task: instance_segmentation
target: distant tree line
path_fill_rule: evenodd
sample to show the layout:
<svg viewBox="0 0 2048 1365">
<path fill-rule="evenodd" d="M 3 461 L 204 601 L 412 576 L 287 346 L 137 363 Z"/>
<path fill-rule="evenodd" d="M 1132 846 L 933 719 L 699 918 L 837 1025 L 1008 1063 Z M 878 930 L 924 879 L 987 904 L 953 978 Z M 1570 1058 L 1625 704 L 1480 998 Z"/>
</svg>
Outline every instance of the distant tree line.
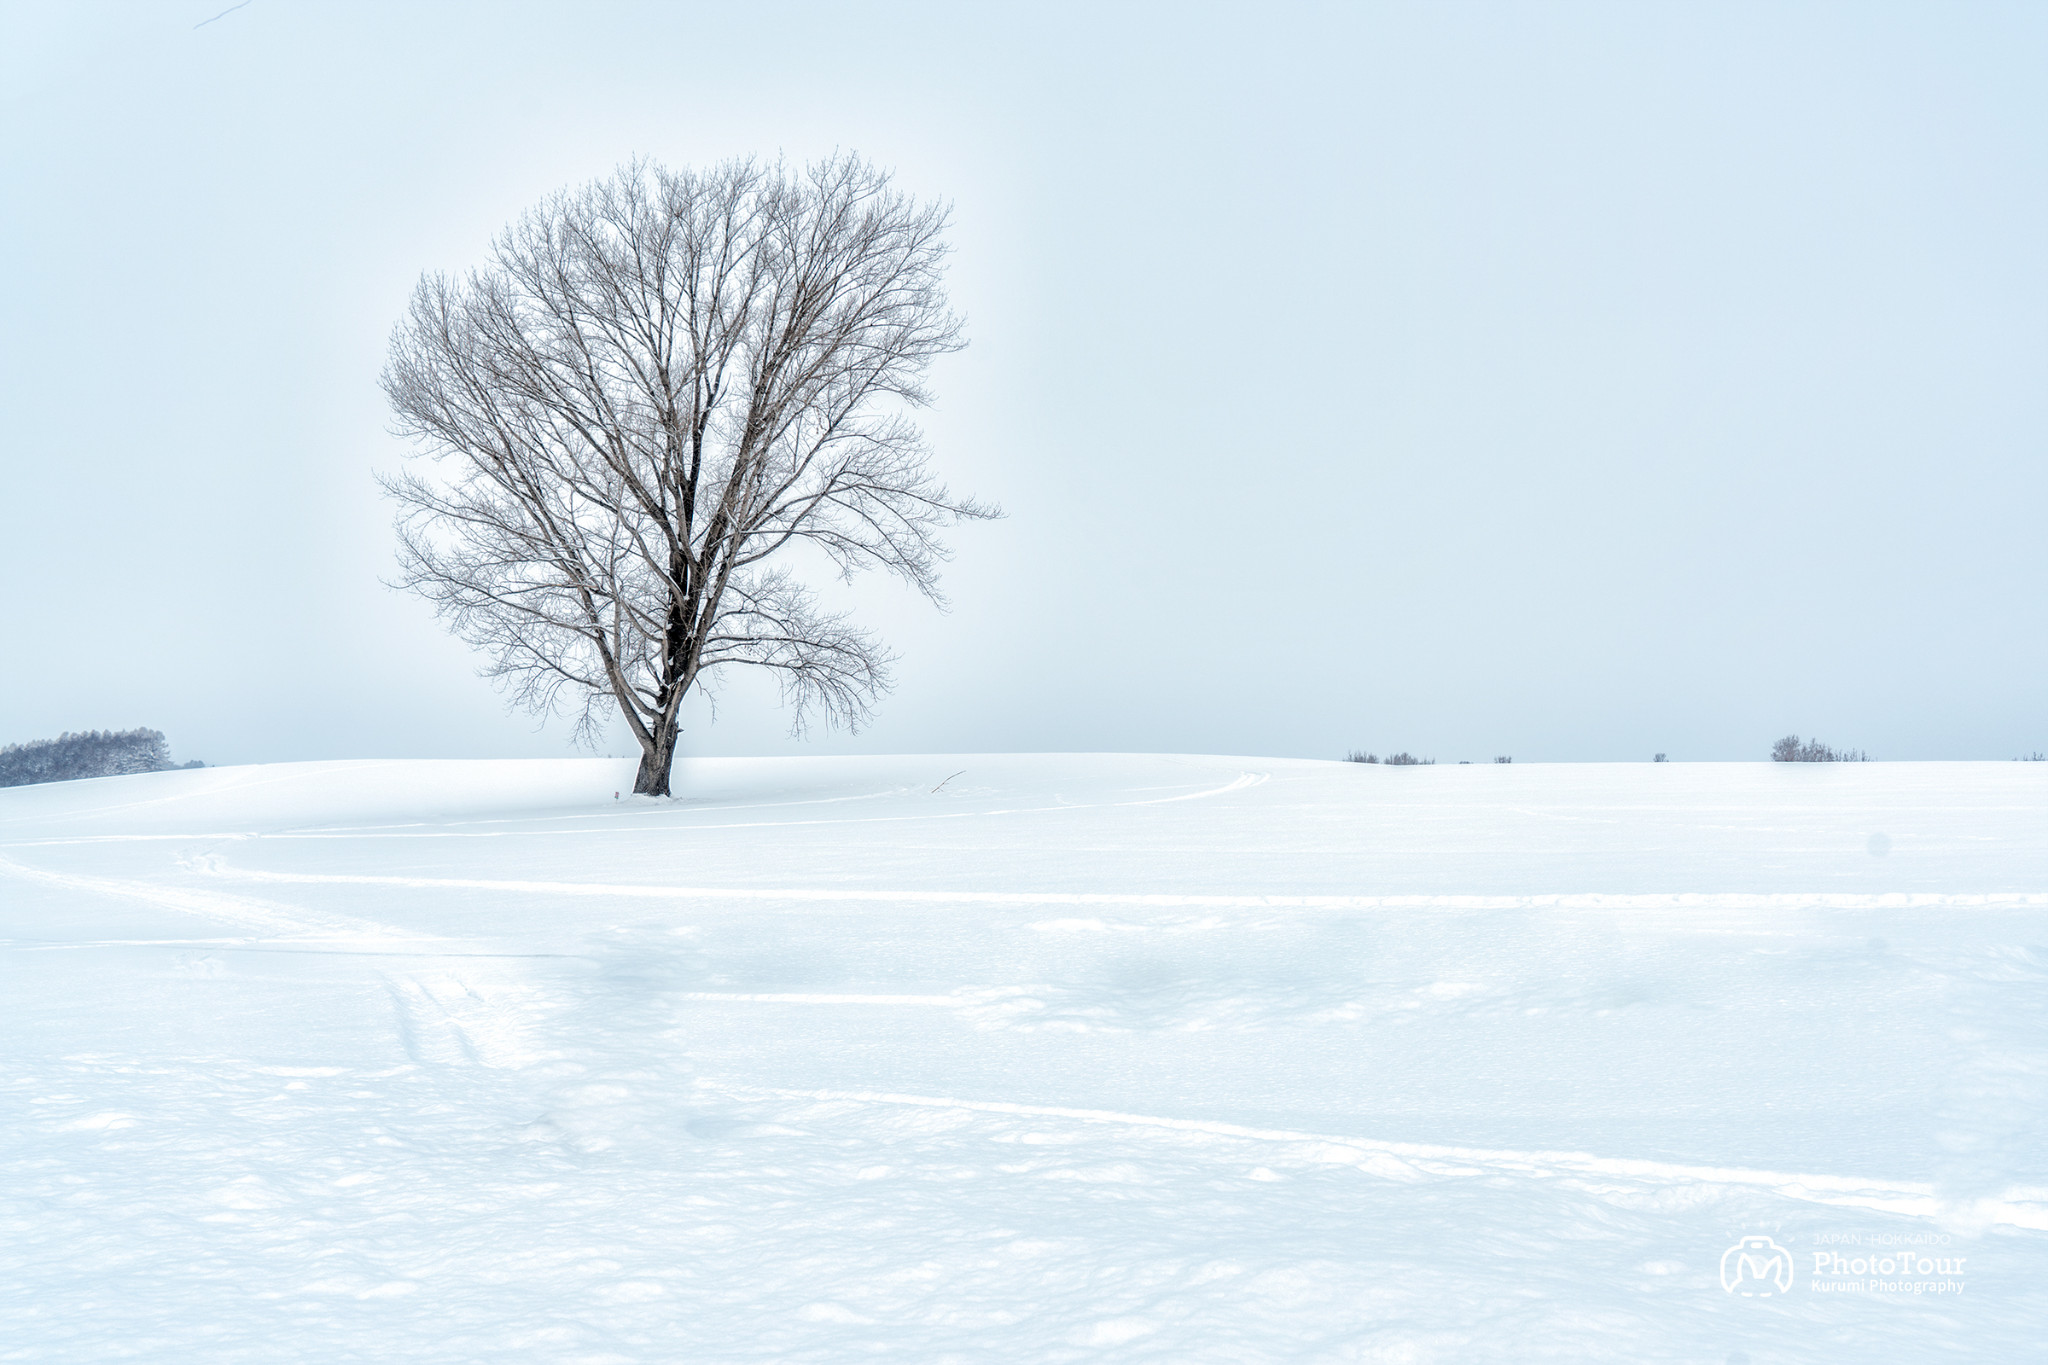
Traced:
<svg viewBox="0 0 2048 1365">
<path fill-rule="evenodd" d="M 1869 762 L 1867 753 L 1859 750 L 1844 749 L 1836 750 L 1816 739 L 1804 740 L 1796 734 L 1790 734 L 1775 742 L 1770 753 L 1774 762 Z"/>
<path fill-rule="evenodd" d="M 176 767 L 195 768 L 205 766 L 197 760 L 178 766 L 171 761 L 165 736 L 159 731 L 143 728 L 127 731 L 66 733 L 55 739 L 0 747 L 0 788 L 90 778 L 162 771 Z"/>
<path fill-rule="evenodd" d="M 1871 762 L 1865 750 L 1832 747 L 1817 739 L 1806 739 L 1792 733 L 1774 742 L 1770 757 L 1776 762 Z M 1346 762 L 1400 766 L 1433 764 L 1435 760 L 1418 758 L 1405 752 L 1391 754 L 1384 758 L 1372 752 L 1353 749 L 1346 754 Z M 2048 759 L 2040 750 L 2018 756 L 2018 761 L 2044 762 Z M 1494 764 L 1513 763 L 1512 756 L 1495 756 Z M 1653 762 L 1662 763 L 1669 761 L 1666 753 L 1656 753 Z"/>
</svg>

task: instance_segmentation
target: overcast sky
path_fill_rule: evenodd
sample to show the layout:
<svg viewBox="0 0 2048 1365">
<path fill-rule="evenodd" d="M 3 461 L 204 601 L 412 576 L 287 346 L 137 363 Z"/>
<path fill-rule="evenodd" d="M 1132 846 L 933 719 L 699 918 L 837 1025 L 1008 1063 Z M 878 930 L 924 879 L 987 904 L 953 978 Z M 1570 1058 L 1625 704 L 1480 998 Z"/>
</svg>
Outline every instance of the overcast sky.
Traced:
<svg viewBox="0 0 2048 1365">
<path fill-rule="evenodd" d="M 973 344 L 941 364 L 928 428 L 953 486 L 1003 503 L 1008 520 L 956 531 L 945 616 L 874 579 L 857 598 L 901 655 L 898 688 L 867 732 L 792 740 L 772 692 L 735 684 L 684 735 L 686 752 L 1156 750 L 1339 757 L 1353 745 L 1475 760 L 1758 759 L 1788 730 L 1893 758 L 2007 758 L 2048 744 L 2048 8 L 2037 4 L 1193 6 L 317 4 L 216 0 L 0 6 L 0 395 L 4 395 L 0 742 L 140 724 L 166 730 L 180 760 L 569 754 L 568 729 L 512 713 L 420 602 L 393 591 L 389 515 L 371 476 L 400 458 L 375 386 L 389 332 L 421 271 L 467 267 L 526 205 L 641 153 L 673 165 L 856 149 L 956 209 L 951 283 Z"/>
</svg>

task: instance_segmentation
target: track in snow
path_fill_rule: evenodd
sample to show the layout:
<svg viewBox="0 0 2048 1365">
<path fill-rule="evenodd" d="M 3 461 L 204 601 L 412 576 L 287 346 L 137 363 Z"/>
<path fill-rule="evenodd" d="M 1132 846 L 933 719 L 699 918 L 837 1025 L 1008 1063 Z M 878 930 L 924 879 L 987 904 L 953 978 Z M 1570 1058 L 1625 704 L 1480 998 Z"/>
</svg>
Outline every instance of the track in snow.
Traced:
<svg viewBox="0 0 2048 1365">
<path fill-rule="evenodd" d="M 0 1089 L 0 1303 L 31 1306 L 0 1359 L 102 1359 L 137 1350 L 212 1359 L 1134 1360 L 1725 1360 L 1737 1352 L 1919 1361 L 1966 1342 L 1988 1358 L 2022 1358 L 2048 1314 L 2048 993 L 2048 783 L 1989 765 L 1813 772 L 1542 768 L 1389 773 L 1307 762 L 985 757 L 698 766 L 700 802 L 618 809 L 606 765 L 359 765 L 127 779 L 92 792 L 0 793 L 0 963 L 15 1032 Z M 1850 1239 L 1948 1238 L 1972 1266 L 1963 1296 L 1830 1296 L 1807 1288 L 1812 1252 Z M 1766 1231 L 1802 1257 L 1796 1293 L 1762 1306 L 1724 1292 L 1716 1268 L 1732 1238 Z"/>
</svg>

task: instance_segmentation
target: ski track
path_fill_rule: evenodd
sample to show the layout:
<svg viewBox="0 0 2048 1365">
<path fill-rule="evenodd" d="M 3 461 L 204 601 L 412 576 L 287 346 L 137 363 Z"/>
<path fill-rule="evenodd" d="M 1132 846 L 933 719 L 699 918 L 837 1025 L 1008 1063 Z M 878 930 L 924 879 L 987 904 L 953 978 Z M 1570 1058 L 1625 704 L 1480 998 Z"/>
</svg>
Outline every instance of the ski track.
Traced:
<svg viewBox="0 0 2048 1365">
<path fill-rule="evenodd" d="M 674 998 L 696 1002 L 831 1005 L 922 1006 L 960 1008 L 973 1003 L 959 995 L 904 994 L 760 993 L 742 993 L 685 991 L 675 993 Z"/>
<path fill-rule="evenodd" d="M 12 841 L 3 847 L 67 846 L 98 843 L 231 841 L 242 840 L 472 839 L 625 835 L 655 832 L 862 825 L 985 818 L 1153 806 L 1213 798 L 1254 788 L 1271 779 L 1268 772 L 1246 772 L 1217 787 L 1165 797 L 1131 801 L 1061 804 L 1045 806 L 812 820 L 768 820 L 703 824 L 671 820 L 627 828 L 467 830 L 438 828 L 409 832 L 417 826 L 367 826 L 311 827 L 271 832 L 247 831 L 96 835 Z M 675 814 L 691 814 L 724 809 L 782 808 L 906 794 L 886 791 L 865 796 L 717 808 L 684 809 Z M 671 813 L 631 811 L 597 816 L 535 816 L 530 819 L 647 819 Z"/>
<path fill-rule="evenodd" d="M 552 1056 L 535 1044 L 533 1022 L 540 1009 L 537 995 L 523 983 L 507 976 L 480 981 L 473 973 L 439 973 L 386 978 L 402 1045 L 410 1059 L 418 1065 L 471 1065 L 513 1070 Z"/>
<path fill-rule="evenodd" d="M 70 891 L 132 899 L 261 933 L 268 944 L 298 942 L 348 946 L 298 949 L 303 952 L 337 956 L 476 959 L 464 969 L 383 976 L 393 1004 L 399 1038 L 408 1055 L 418 1064 L 469 1064 L 500 1068 L 523 1066 L 547 1056 L 533 1041 L 531 1018 L 540 1008 L 540 996 L 507 965 L 522 956 L 447 949 L 463 941 L 420 934 L 364 919 L 319 914 L 265 900 L 219 893 L 187 891 L 144 881 L 45 871 L 0 856 L 0 873 Z M 265 950 L 247 940 L 198 939 L 154 940 L 137 939 L 26 945 L 33 952 L 72 948 L 203 945 L 225 949 Z"/>
<path fill-rule="evenodd" d="M 1922 1218 L 1952 1218 L 2048 1231 L 2048 1190 L 2017 1189 L 1961 1207 L 1942 1201 L 1932 1185 L 1875 1181 L 1835 1175 L 1696 1166 L 1568 1152 L 1520 1151 L 1417 1144 L 1113 1111 L 879 1092 L 734 1088 L 736 1093 L 823 1102 L 902 1106 L 1081 1121 L 1315 1147 L 1323 1159 L 1387 1178 L 1470 1175 L 1483 1170 L 1587 1185 L 1586 1181 L 1757 1186 L 1786 1198 Z M 1160 908 L 1446 909 L 1529 908 L 1660 910 L 1833 908 L 1851 909 L 2005 905 L 2048 907 L 2048 895 L 1850 894 L 1844 893 L 1483 896 L 1235 896 L 1068 892 L 889 891 L 830 888 L 700 888 L 477 879 L 264 872 L 236 869 L 211 854 L 192 861 L 193 870 L 242 881 L 714 900 L 1124 906 Z M 415 1065 L 517 1068 L 549 1056 L 533 1039 L 534 991 L 507 977 L 480 986 L 467 975 L 446 972 L 385 977 L 401 1044 Z M 391 943 L 425 938 L 373 921 L 322 915 L 247 897 L 184 891 L 147 882 L 42 871 L 0 856 L 0 873 L 78 891 L 131 898 L 281 936 Z M 963 989 L 950 994 L 683 991 L 674 998 L 692 1002 L 827 1006 L 937 1007 L 967 1010 L 986 1003 L 988 992 Z M 1041 930 L 1102 930 L 1100 921 L 1057 921 L 1031 926 Z M 123 940 L 121 944 L 204 942 L 234 946 L 233 940 Z M 497 961 L 505 955 L 461 954 Z"/>
<path fill-rule="evenodd" d="M 141 901 L 218 922 L 236 925 L 271 937 L 387 943 L 419 943 L 447 941 L 359 918 L 317 914 L 269 901 L 211 891 L 186 891 L 154 882 L 54 872 L 30 867 L 0 854 L 0 873 L 61 889 Z"/>
<path fill-rule="evenodd" d="M 2048 894 L 1942 893 L 1724 893 L 1364 896 L 898 890 L 807 887 L 697 887 L 490 879 L 268 872 L 235 868 L 214 854 L 188 861 L 194 872 L 256 883 L 368 885 L 562 895 L 707 900 L 1081 906 L 1210 909 L 1560 909 L 1670 911 L 1694 909 L 1924 909 L 1996 906 L 2048 907 Z M 1412 1144 L 1101 1110 L 860 1091 L 804 1091 L 757 1088 L 738 1092 L 818 1101 L 939 1108 L 1205 1133 L 1239 1139 L 1321 1145 L 1370 1173 L 1388 1174 L 1390 1158 L 1432 1175 L 1468 1174 L 1479 1167 L 1524 1175 L 1759 1186 L 1790 1198 L 1927 1218 L 1955 1216 L 1930 1185 L 1888 1183 L 1841 1176 L 1696 1166 L 1565 1152 L 1530 1152 Z M 492 980 L 482 991 L 467 975 L 444 972 L 385 977 L 402 1046 L 415 1064 L 519 1067 L 549 1055 L 533 1042 L 531 1022 L 538 997 L 511 979 Z M 0 856 L 0 873 L 72 890 L 136 899 L 280 937 L 396 944 L 454 942 L 356 918 L 328 916 L 249 897 L 181 890 L 143 881 L 49 872 Z M 963 988 L 948 994 L 681 991 L 673 998 L 690 1002 L 845 1007 L 935 1007 L 969 1011 L 987 1004 L 990 990 Z M 2048 1190 L 2012 1190 L 2003 1199 L 1978 1201 L 1967 1209 L 1972 1220 L 2048 1231 Z M 137 939 L 19 945 L 33 950 L 181 944 L 249 948 L 247 939 Z M 356 955 L 462 957 L 494 962 L 543 954 L 498 954 L 444 949 L 411 953 L 361 951 Z M 1054 920 L 1028 926 L 1043 932 L 1104 931 L 1112 927 L 1097 920 Z M 1227 786 L 1163 800 L 1189 800 L 1255 785 L 1265 776 L 1247 773 Z"/>
<path fill-rule="evenodd" d="M 995 892 L 991 891 L 814 887 L 697 887 L 642 884 L 282 872 L 237 868 L 214 854 L 194 861 L 194 870 L 229 879 L 256 883 L 374 885 L 424 889 L 459 889 L 564 896 L 611 896 L 649 899 L 954 904 L 1212 909 L 1453 910 L 1545 909 L 1631 911 L 1742 910 L 1886 910 L 2003 907 L 2022 909 L 2048 908 L 2048 893 L 1571 893 L 1523 895 L 1337 895 L 1145 893 L 1094 891 Z M 1032 926 L 1048 931 L 1108 928 L 1099 921 L 1066 920 Z"/>
<path fill-rule="evenodd" d="M 2014 1187 L 1998 1198 L 1957 1203 L 1941 1200 L 1932 1184 L 1878 1181 L 1846 1176 L 1690 1165 L 1632 1158 L 1612 1158 L 1577 1152 L 1501 1150 L 1400 1142 L 1279 1129 L 1264 1129 L 1222 1122 L 1059 1106 L 876 1092 L 719 1086 L 733 1094 L 841 1104 L 956 1110 L 995 1115 L 1057 1119 L 1296 1145 L 1313 1161 L 1354 1166 L 1365 1174 L 1393 1180 L 1415 1180 L 1418 1176 L 1465 1177 L 1488 1173 L 1566 1181 L 1581 1190 L 1598 1193 L 1612 1180 L 1661 1186 L 1706 1185 L 1759 1187 L 1787 1199 L 1922 1218 L 2048 1231 L 2048 1188 Z"/>
<path fill-rule="evenodd" d="M 1248 1143 L 1262 1145 L 1274 1167 L 1325 1167 L 1338 1183 L 1366 1193 L 1428 1183 L 1468 1182 L 1481 1191 L 1516 1183 L 1628 1206 L 1729 1192 L 1931 1222 L 1945 1229 L 2048 1232 L 2048 1186 L 1979 1186 L 1970 1197 L 1949 1197 L 1935 1184 L 1834 1174 L 1701 1165 L 1561 1150 L 1466 1147 L 1252 1126 L 1227 1121 L 942 1094 L 776 1087 L 774 1069 L 753 1068 L 733 1082 L 698 1078 L 687 1087 L 666 1067 L 689 1052 L 687 1021 L 677 1028 L 671 1002 L 828 1010 L 947 1009 L 979 1028 L 1005 1027 L 1057 987 L 962 986 L 946 993 L 677 990 L 668 978 L 632 978 L 596 1003 L 543 993 L 529 957 L 608 963 L 600 954 L 490 952 L 488 941 L 428 934 L 206 887 L 46 871 L 0 855 L 0 875 L 81 894 L 136 900 L 245 931 L 250 937 L 8 939 L 0 948 L 21 952 L 177 947 L 411 961 L 361 969 L 374 1013 L 379 984 L 391 1010 L 391 1035 L 407 1064 L 392 1068 L 414 1086 L 396 1112 L 410 1135 L 471 1121 L 473 1109 L 516 1095 L 539 1115 L 515 1130 L 523 1150 L 614 1154 L 672 1140 L 676 1124 L 647 1117 L 691 1090 L 759 1108 L 766 1124 L 703 1115 L 684 1127 L 699 1141 L 749 1141 L 814 1137 L 793 1126 L 811 1120 L 842 1145 L 863 1128 L 878 1135 L 884 1150 L 920 1132 L 1015 1140 L 1018 1122 L 1127 1141 L 1133 1164 L 1180 1153 L 1199 1182 L 1240 1180 Z M 182 877 L 259 885 L 366 887 L 735 904 L 865 904 L 1187 911 L 1187 915 L 1044 919 L 1015 926 L 1047 936 L 1196 930 L 1243 924 L 1216 911 L 1574 911 L 1680 915 L 1713 912 L 2036 910 L 2048 908 L 2048 893 L 1598 893 L 1479 895 L 1220 894 L 1091 890 L 1039 891 L 821 886 L 727 887 L 257 870 L 206 851 L 177 858 Z M 911 787 L 784 802 L 403 824 L 313 826 L 274 833 L 112 834 L 14 841 L 3 848 L 142 842 L 203 845 L 264 840 L 486 839 L 854 826 L 1096 811 L 1207 800 L 1256 788 L 1272 774 L 1247 770 L 1223 785 L 1149 799 L 841 818 L 699 822 L 700 816 L 918 796 Z M 589 1014 L 570 1027 L 563 1011 L 600 1009 L 608 1027 L 628 1017 L 660 1033 L 658 1053 L 609 1057 L 585 1045 Z M 766 1164 L 737 1147 L 735 1179 L 770 1206 L 795 1205 L 788 1182 L 797 1158 L 777 1151 Z M 256 1175 L 243 1175 L 214 1197 L 227 1208 L 248 1212 L 283 1204 Z M 1093 1347 L 1116 1345 L 1156 1329 L 1136 1308 L 1089 1328 Z M 115 1132 L 137 1126 L 128 1112 L 108 1110 L 66 1119 L 63 1131 Z M 802 1310 L 814 1324 L 869 1322 L 821 1300 Z M 340 1076 L 347 1068 L 256 1066 L 254 1072 L 290 1077 Z M 805 1017 L 805 1026 L 857 1029 L 852 1014 Z M 841 1181 L 807 1196 L 816 1208 L 834 1211 Z M 567 1168 L 551 1157 L 534 1189 L 552 1189 Z M 937 1264 L 921 1246 L 903 1274 L 913 1280 Z M 531 827 L 570 820 L 606 823 L 581 829 Z M 884 1178 L 888 1165 L 856 1171 L 855 1181 Z M 705 1228 L 714 1238 L 728 1234 L 721 1213 Z M 719 1148 L 681 1153 L 684 1168 Z M 1566 1318 L 1591 1333 L 1583 1313 L 1566 1306 Z M 324 1134 L 325 1110 L 301 1111 Z M 660 1291 L 653 1280 L 632 1280 L 638 1294 Z M 1833 1162 L 1834 1156 L 1809 1154 L 1789 1161 Z M 688 1205 L 718 1207 L 701 1192 Z M 1119 794 L 1172 788 L 1124 786 Z M 1262 1165 L 1249 1179 L 1277 1179 Z M 1648 1138 L 1638 1149 L 1672 1150 Z M 505 1159 L 491 1147 L 489 1170 Z M 803 1273 L 826 1263 L 814 1254 Z M 996 1088 L 1029 1095 L 1022 1084 Z M 863 1274 L 871 1246 L 861 1243 Z M 389 1226 L 407 1216 L 385 1212 Z"/>
</svg>

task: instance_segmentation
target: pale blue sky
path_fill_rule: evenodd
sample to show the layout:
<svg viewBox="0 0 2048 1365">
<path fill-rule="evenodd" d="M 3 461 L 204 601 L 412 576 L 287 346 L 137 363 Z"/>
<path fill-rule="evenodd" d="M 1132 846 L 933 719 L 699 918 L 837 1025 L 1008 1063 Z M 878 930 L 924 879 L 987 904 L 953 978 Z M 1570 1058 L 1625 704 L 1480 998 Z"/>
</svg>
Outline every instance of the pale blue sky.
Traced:
<svg viewBox="0 0 2048 1365">
<path fill-rule="evenodd" d="M 375 384 L 389 330 L 421 270 L 465 267 L 526 204 L 641 153 L 675 164 L 855 148 L 956 207 L 954 291 L 973 345 L 943 364 L 928 426 L 954 485 L 1005 503 L 1008 521 L 958 531 L 945 617 L 872 580 L 857 597 L 902 655 L 899 686 L 867 733 L 791 741 L 771 696 L 737 685 L 684 736 L 688 752 L 1137 749 L 1337 756 L 1353 745 L 1474 759 L 1758 759 L 1788 729 L 1895 758 L 2006 757 L 2048 745 L 2048 10 L 2036 5 L 881 6 L 252 3 L 196 30 L 223 0 L 0 6 L 0 387 L 7 535 L 0 542 L 0 741 L 146 723 L 205 760 L 567 754 L 567 731 L 511 713 L 419 603 L 382 587 L 392 543 L 370 472 L 397 459 Z"/>
</svg>

